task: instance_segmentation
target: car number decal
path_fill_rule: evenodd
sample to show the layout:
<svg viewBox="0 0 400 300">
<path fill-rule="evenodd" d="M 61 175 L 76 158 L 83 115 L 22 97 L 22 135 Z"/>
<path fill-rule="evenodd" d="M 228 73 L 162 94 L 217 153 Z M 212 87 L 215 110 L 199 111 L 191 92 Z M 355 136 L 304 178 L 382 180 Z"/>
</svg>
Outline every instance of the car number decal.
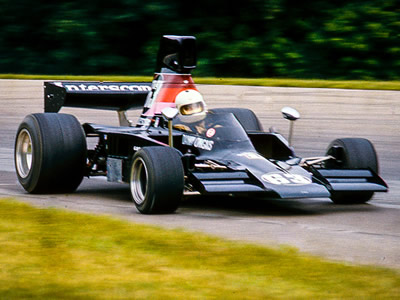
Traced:
<svg viewBox="0 0 400 300">
<path fill-rule="evenodd" d="M 275 185 L 303 185 L 310 184 L 312 183 L 311 179 L 308 178 L 302 175 L 285 173 L 268 173 L 261 176 L 262 180 Z"/>
</svg>

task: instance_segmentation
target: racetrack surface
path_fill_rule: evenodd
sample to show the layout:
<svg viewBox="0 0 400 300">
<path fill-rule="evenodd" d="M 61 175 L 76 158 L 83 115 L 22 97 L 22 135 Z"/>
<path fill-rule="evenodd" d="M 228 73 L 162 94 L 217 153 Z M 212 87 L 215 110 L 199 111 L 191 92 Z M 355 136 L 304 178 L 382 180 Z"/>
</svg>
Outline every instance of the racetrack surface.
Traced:
<svg viewBox="0 0 400 300">
<path fill-rule="evenodd" d="M 327 89 L 281 88 L 234 86 L 202 85 L 198 86 L 210 108 L 223 107 L 239 107 L 250 108 L 256 112 L 266 130 L 272 125 L 285 135 L 289 126 L 288 121 L 282 119 L 280 109 L 284 106 L 293 106 L 301 112 L 301 119 L 295 123 L 293 144 L 299 157 L 323 155 L 331 140 L 341 137 L 362 137 L 370 139 L 374 144 L 379 155 L 381 174 L 390 186 L 390 193 L 378 194 L 366 205 L 335 205 L 324 199 L 287 201 L 225 198 L 221 199 L 205 199 L 201 197 L 186 200 L 175 214 L 150 216 L 139 214 L 131 201 L 128 185 L 108 183 L 103 178 L 85 179 L 76 193 L 65 195 L 28 195 L 17 182 L 13 164 L 14 139 L 19 124 L 27 113 L 43 112 L 43 81 L 0 80 L 0 196 L 9 196 L 43 207 L 51 206 L 93 213 L 108 214 L 137 222 L 154 224 L 169 228 L 182 228 L 193 231 L 200 231 L 236 240 L 254 242 L 273 246 L 290 245 L 306 252 L 338 260 L 400 268 L 400 91 L 370 91 Z M 84 109 L 64 108 L 61 112 L 74 114 L 83 122 L 118 125 L 117 113 L 113 112 Z M 140 112 L 133 111 L 128 114 L 135 121 Z"/>
</svg>

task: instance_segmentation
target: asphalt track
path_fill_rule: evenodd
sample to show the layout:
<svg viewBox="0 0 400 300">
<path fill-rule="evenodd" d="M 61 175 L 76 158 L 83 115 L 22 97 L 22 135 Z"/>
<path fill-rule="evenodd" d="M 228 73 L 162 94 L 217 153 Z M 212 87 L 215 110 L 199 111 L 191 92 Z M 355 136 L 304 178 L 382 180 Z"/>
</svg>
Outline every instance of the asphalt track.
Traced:
<svg viewBox="0 0 400 300">
<path fill-rule="evenodd" d="M 379 155 L 381 174 L 390 186 L 389 193 L 376 194 L 373 200 L 364 205 L 335 205 L 324 199 L 307 199 L 299 201 L 263 201 L 252 199 L 206 199 L 199 197 L 187 200 L 181 205 L 176 214 L 149 216 L 139 214 L 131 201 L 127 185 L 108 183 L 101 178 L 86 179 L 75 193 L 66 195 L 29 195 L 18 185 L 13 164 L 13 147 L 17 126 L 28 113 L 43 112 L 43 81 L 0 80 L 0 197 L 13 197 L 40 207 L 56 207 L 99 214 L 106 214 L 136 222 L 153 224 L 169 228 L 182 228 L 186 230 L 203 232 L 227 238 L 279 247 L 289 245 L 308 253 L 346 262 L 378 265 L 400 269 L 400 91 L 370 91 L 327 89 L 281 88 L 205 85 L 197 86 L 204 96 L 209 108 L 222 107 L 242 107 L 254 109 L 266 130 L 272 125 L 286 136 L 289 123 L 281 118 L 280 109 L 284 106 L 293 106 L 301 112 L 301 119 L 295 123 L 293 144 L 299 156 L 312 156 L 324 154 L 329 142 L 338 137 L 365 137 L 373 142 Z M 65 108 L 61 112 L 74 114 L 83 122 L 117 125 L 117 116 L 115 112 Z M 134 111 L 128 114 L 134 121 L 140 112 Z"/>
</svg>

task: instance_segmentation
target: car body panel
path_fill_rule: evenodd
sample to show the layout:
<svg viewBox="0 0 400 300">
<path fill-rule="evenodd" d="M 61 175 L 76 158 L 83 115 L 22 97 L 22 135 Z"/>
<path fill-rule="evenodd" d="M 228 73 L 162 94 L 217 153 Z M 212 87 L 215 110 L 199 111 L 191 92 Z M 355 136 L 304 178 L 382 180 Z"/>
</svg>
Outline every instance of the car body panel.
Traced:
<svg viewBox="0 0 400 300">
<path fill-rule="evenodd" d="M 193 55 L 194 37 L 167 36 L 162 39 L 161 45 L 168 44 L 168 48 L 160 48 L 157 60 L 157 69 L 152 83 L 65 82 L 45 82 L 45 112 L 58 112 L 63 106 L 114 110 L 120 112 L 130 109 L 142 108 L 142 114 L 135 126 L 110 126 L 94 124 L 82 124 L 87 136 L 99 138 L 98 144 L 95 149 L 89 150 L 87 176 L 105 175 L 111 181 L 128 182 L 133 155 L 141 148 L 151 146 L 168 147 L 170 133 L 174 147 L 180 153 L 185 171 L 185 187 L 187 191 L 195 191 L 205 195 L 253 195 L 259 197 L 289 199 L 294 198 L 319 198 L 330 197 L 333 192 L 353 191 L 384 192 L 389 188 L 379 175 L 368 169 L 353 170 L 343 169 L 326 169 L 321 163 L 316 166 L 303 163 L 283 136 L 276 132 L 246 131 L 234 114 L 208 111 L 204 119 L 194 122 L 178 117 L 173 120 L 173 130 L 169 132 L 166 119 L 162 115 L 162 110 L 167 107 L 175 108 L 175 97 L 184 90 L 197 90 L 190 73 L 196 58 L 185 60 L 187 55 Z M 178 66 L 185 61 L 188 65 Z M 171 45 L 177 49 L 169 49 Z"/>
</svg>

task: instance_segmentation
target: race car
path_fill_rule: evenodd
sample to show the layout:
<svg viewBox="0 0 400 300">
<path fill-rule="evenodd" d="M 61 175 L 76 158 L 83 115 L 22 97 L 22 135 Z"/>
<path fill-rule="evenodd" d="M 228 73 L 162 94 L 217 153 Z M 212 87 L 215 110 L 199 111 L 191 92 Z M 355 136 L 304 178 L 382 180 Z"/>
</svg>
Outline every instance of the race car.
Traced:
<svg viewBox="0 0 400 300">
<path fill-rule="evenodd" d="M 370 141 L 360 138 L 346 138 L 334 140 L 322 157 L 302 158 L 297 156 L 289 142 L 279 133 L 265 130 L 253 111 L 241 108 L 227 108 L 207 109 L 205 101 L 193 82 L 191 72 L 196 66 L 196 38 L 191 36 L 163 36 L 160 41 L 156 69 L 152 83 L 96 82 L 44 82 L 45 113 L 28 114 L 19 126 L 15 143 L 15 165 L 18 181 L 28 193 L 68 193 L 77 189 L 84 177 L 105 176 L 109 182 L 129 183 L 132 200 L 138 211 L 145 214 L 162 213 L 173 213 L 179 206 L 183 195 L 217 195 L 281 199 L 316 198 L 329 198 L 336 203 L 364 203 L 372 198 L 375 192 L 387 192 L 388 186 L 378 174 L 378 160 L 374 147 Z M 75 107 L 114 110 L 118 113 L 120 126 L 111 126 L 87 123 L 81 125 L 74 115 L 58 113 L 62 107 Z M 282 111 L 284 117 L 293 123 L 300 115 L 295 109 L 285 107 Z M 127 110 L 142 108 L 142 113 L 136 124 L 127 119 Z M 96 146 L 89 148 L 87 138 L 96 138 Z"/>
</svg>

